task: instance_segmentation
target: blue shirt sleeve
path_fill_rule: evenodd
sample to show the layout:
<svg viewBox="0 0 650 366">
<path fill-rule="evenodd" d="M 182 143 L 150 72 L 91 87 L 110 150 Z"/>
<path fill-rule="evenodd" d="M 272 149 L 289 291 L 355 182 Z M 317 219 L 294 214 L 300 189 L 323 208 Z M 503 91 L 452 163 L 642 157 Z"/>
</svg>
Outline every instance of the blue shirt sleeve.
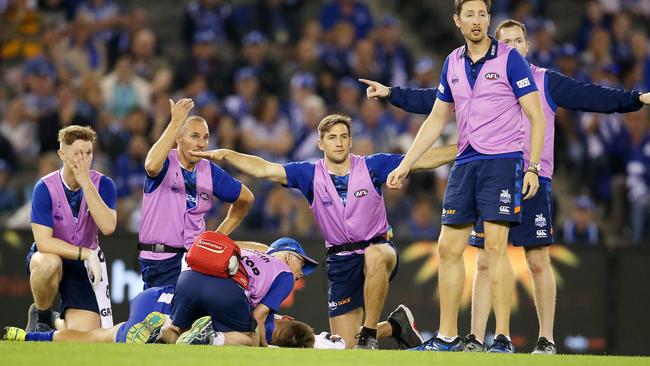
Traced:
<svg viewBox="0 0 650 366">
<path fill-rule="evenodd" d="M 53 228 L 52 207 L 51 197 L 48 189 L 45 183 L 40 179 L 35 186 L 33 191 L 31 213 L 31 223 L 39 224 L 45 226 Z"/>
<path fill-rule="evenodd" d="M 511 49 L 507 61 L 507 76 L 512 89 L 517 99 L 518 99 L 530 93 L 538 90 L 531 72 L 530 66 L 526 60 L 514 49 Z"/>
<path fill-rule="evenodd" d="M 625 113 L 637 111 L 643 107 L 643 103 L 639 99 L 640 93 L 636 91 L 631 91 L 613 88 L 594 84 L 590 84 L 579 81 L 557 72 L 548 69 L 545 74 L 548 79 L 547 90 L 556 105 L 569 109 L 587 112 L 604 113 Z"/>
<path fill-rule="evenodd" d="M 382 153 L 378 154 L 370 155 L 365 157 L 367 167 L 370 172 L 371 176 L 379 180 L 381 184 L 384 184 L 387 180 L 388 175 L 400 164 L 404 157 L 404 155 L 398 154 L 389 154 Z"/>
<path fill-rule="evenodd" d="M 145 179 L 144 192 L 146 193 L 150 193 L 154 191 L 162 182 L 165 176 L 169 166 L 169 158 L 166 158 L 164 162 L 163 167 L 159 173 L 156 177 L 150 177 L 147 173 Z"/>
<path fill-rule="evenodd" d="M 285 173 L 287 177 L 287 187 L 299 189 L 311 205 L 313 199 L 313 184 L 315 172 L 315 164 L 308 162 L 292 162 L 290 163 L 284 164 Z"/>
<path fill-rule="evenodd" d="M 423 114 L 428 115 L 431 111 L 435 102 L 437 90 L 434 88 L 423 88 L 419 89 L 413 88 L 392 87 L 388 99 L 389 102 L 395 106 L 404 110 L 410 113 Z"/>
<path fill-rule="evenodd" d="M 107 176 L 102 176 L 100 179 L 98 192 L 100 196 L 104 202 L 109 208 L 114 210 L 116 209 L 117 191 L 116 186 L 113 180 Z"/>
<path fill-rule="evenodd" d="M 448 65 L 449 55 L 444 62 L 440 78 L 440 84 L 439 84 L 436 98 L 448 103 L 453 103 L 454 101 L 453 96 L 449 87 L 447 79 Z"/>
<path fill-rule="evenodd" d="M 242 183 L 238 180 L 230 175 L 217 165 L 213 163 L 210 163 L 212 173 L 213 191 L 213 195 L 223 202 L 233 203 L 238 199 L 242 189 Z"/>
<path fill-rule="evenodd" d="M 281 303 L 288 297 L 292 290 L 294 285 L 294 281 L 293 274 L 288 272 L 284 272 L 276 277 L 264 298 L 259 302 L 270 308 L 273 312 L 277 312 L 279 308 Z"/>
</svg>

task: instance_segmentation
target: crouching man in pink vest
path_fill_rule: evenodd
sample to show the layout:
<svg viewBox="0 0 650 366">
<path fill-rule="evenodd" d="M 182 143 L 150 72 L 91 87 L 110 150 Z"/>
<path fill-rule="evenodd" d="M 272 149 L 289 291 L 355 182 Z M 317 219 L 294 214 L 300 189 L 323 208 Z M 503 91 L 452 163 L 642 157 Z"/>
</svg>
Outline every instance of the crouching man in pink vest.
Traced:
<svg viewBox="0 0 650 366">
<path fill-rule="evenodd" d="M 59 131 L 58 139 L 60 144 L 58 154 L 63 162 L 63 168 L 41 178 L 34 188 L 31 216 L 31 227 L 35 241 L 27 256 L 27 261 L 34 304 L 30 309 L 29 331 L 46 331 L 53 328 L 51 307 L 58 293 L 61 297 L 61 316 L 67 329 L 87 331 L 98 328 L 112 326 L 112 320 L 104 257 L 98 247 L 98 230 L 105 235 L 111 235 L 116 227 L 116 186 L 110 178 L 90 169 L 93 156 L 93 145 L 97 136 L 90 127 L 69 126 Z"/>
<path fill-rule="evenodd" d="M 301 191 L 308 201 L 325 242 L 327 250 L 327 274 L 329 281 L 328 301 L 331 332 L 342 336 L 348 348 L 378 349 L 377 338 L 394 337 L 402 347 L 412 347 L 421 343 L 422 339 L 414 327 L 411 313 L 404 305 L 397 308 L 387 322 L 378 323 L 388 291 L 389 282 L 396 274 L 398 262 L 397 251 L 388 233 L 389 227 L 381 188 L 391 170 L 398 166 L 404 156 L 392 154 L 377 154 L 366 156 L 357 156 L 350 153 L 352 143 L 350 118 L 342 115 L 328 115 L 318 125 L 319 138 L 318 146 L 324 153 L 324 158 L 316 162 L 294 162 L 283 165 L 269 162 L 255 156 L 247 155 L 228 150 L 218 150 L 192 154 L 215 161 L 226 161 L 245 173 L 270 180 Z M 426 153 L 420 161 L 412 166 L 413 171 L 445 158 Z M 359 329 L 365 311 L 363 327 Z M 397 319 L 409 319 L 405 323 Z"/>
</svg>

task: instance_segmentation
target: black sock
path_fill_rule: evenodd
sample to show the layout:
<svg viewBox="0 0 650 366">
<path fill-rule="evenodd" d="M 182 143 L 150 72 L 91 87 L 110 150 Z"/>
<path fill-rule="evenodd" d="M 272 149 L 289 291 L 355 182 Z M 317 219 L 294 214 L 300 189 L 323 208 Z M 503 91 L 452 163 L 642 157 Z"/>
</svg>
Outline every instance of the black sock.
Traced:
<svg viewBox="0 0 650 366">
<path fill-rule="evenodd" d="M 51 308 L 49 308 L 45 310 L 37 310 L 37 322 L 40 323 L 46 324 L 52 327 L 52 312 Z"/>
<path fill-rule="evenodd" d="M 392 330 L 391 337 L 395 338 L 401 334 L 401 326 L 394 320 L 390 318 L 388 320 L 392 328 Z"/>
<path fill-rule="evenodd" d="M 362 327 L 360 334 L 366 334 L 364 335 L 370 336 L 376 339 L 377 337 L 377 329 Z"/>
</svg>

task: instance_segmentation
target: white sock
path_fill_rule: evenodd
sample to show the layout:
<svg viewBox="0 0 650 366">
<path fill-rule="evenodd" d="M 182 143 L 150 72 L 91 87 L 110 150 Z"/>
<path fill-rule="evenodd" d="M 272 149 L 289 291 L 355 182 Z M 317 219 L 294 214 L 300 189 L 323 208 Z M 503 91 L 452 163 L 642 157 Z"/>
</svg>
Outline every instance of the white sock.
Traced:
<svg viewBox="0 0 650 366">
<path fill-rule="evenodd" d="M 221 332 L 215 332 L 214 337 L 212 341 L 212 345 L 219 346 L 223 346 L 225 343 L 225 335 Z"/>
<path fill-rule="evenodd" d="M 450 343 L 454 341 L 459 337 L 457 336 L 447 336 L 439 334 L 438 333 L 437 338 L 444 341 L 445 342 Z"/>
</svg>

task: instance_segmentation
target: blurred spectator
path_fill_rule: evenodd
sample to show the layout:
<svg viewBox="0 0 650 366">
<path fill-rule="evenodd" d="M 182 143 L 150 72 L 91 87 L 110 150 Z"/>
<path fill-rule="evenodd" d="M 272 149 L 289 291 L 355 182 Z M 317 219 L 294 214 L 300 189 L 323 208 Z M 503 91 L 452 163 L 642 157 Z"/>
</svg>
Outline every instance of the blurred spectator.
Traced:
<svg viewBox="0 0 650 366">
<path fill-rule="evenodd" d="M 141 202 L 142 194 L 142 188 L 146 173 L 144 167 L 144 161 L 150 146 L 148 139 L 144 135 L 139 134 L 131 136 L 127 151 L 116 158 L 113 170 L 113 176 L 116 184 L 118 201 L 117 208 L 118 213 L 117 217 L 121 224 L 128 223 L 131 214 Z"/>
<path fill-rule="evenodd" d="M 66 22 L 73 18 L 76 10 L 74 5 L 76 1 L 58 0 L 38 0 L 38 8 L 39 16 L 41 17 L 44 24 L 56 24 L 60 26 L 64 26 Z"/>
<path fill-rule="evenodd" d="M 36 137 L 36 129 L 35 122 L 30 120 L 25 115 L 23 102 L 17 98 L 10 101 L 0 122 L 0 133 L 11 143 L 13 150 L 19 157 L 20 161 L 30 161 L 36 156 L 39 150 Z"/>
<path fill-rule="evenodd" d="M 611 29 L 612 41 L 612 47 L 611 52 L 614 59 L 617 64 L 629 63 L 633 58 L 632 50 L 629 42 L 629 38 L 631 29 L 631 21 L 629 15 L 623 12 L 621 12 L 614 15 L 613 17 Z"/>
<path fill-rule="evenodd" d="M 259 88 L 259 84 L 256 73 L 251 67 L 246 67 L 237 71 L 235 75 L 235 94 L 227 97 L 224 101 L 225 110 L 231 115 L 238 119 L 240 119 L 251 113 L 254 105 L 257 101 L 258 92 Z"/>
<path fill-rule="evenodd" d="M 56 98 L 54 94 L 55 90 L 56 72 L 53 66 L 41 59 L 40 60 L 34 59 L 33 62 L 27 63 L 25 67 L 25 75 L 27 90 L 23 95 L 23 100 L 26 116 L 32 120 L 36 120 L 46 114 L 50 113 L 56 109 Z"/>
<path fill-rule="evenodd" d="M 112 68 L 118 57 L 123 54 L 127 53 L 131 50 L 134 37 L 139 31 L 147 28 L 148 24 L 148 15 L 146 9 L 135 7 L 127 14 L 125 14 L 119 28 L 116 30 L 115 34 L 106 45 L 107 49 L 109 66 Z"/>
<path fill-rule="evenodd" d="M 264 95 L 255 106 L 251 115 L 244 117 L 241 122 L 241 131 L 242 147 L 248 152 L 273 162 L 283 163 L 288 160 L 288 155 L 293 147 L 294 140 L 290 128 L 288 120 L 280 114 L 279 102 L 277 97 L 270 95 Z"/>
<path fill-rule="evenodd" d="M 147 81 L 152 82 L 157 74 L 162 70 L 169 68 L 168 62 L 156 55 L 157 38 L 155 33 L 149 29 L 143 29 L 134 34 L 131 49 L 131 53 L 133 57 L 134 67 L 135 73 Z"/>
<path fill-rule="evenodd" d="M 222 43 L 227 40 L 227 30 L 232 9 L 225 1 L 219 0 L 194 0 L 189 2 L 185 9 L 185 18 L 183 24 L 183 40 L 188 47 L 193 44 L 197 34 L 208 32 L 214 34 L 215 42 Z"/>
<path fill-rule="evenodd" d="M 150 106 L 151 91 L 149 83 L 142 78 L 136 75 L 133 69 L 133 60 L 130 56 L 124 55 L 117 60 L 114 71 L 104 77 L 101 82 L 101 88 L 103 97 L 108 113 L 115 118 L 122 118 L 129 114 L 133 109 L 138 108 L 145 110 L 149 110 Z"/>
<path fill-rule="evenodd" d="M 597 71 L 606 67 L 612 67 L 612 70 L 617 70 L 617 66 L 615 64 L 611 54 L 611 36 L 604 28 L 597 28 L 592 31 L 588 48 L 582 55 L 582 64 L 590 71 Z"/>
<path fill-rule="evenodd" d="M 366 37 L 373 26 L 373 18 L 369 8 L 366 4 L 358 0 L 333 0 L 321 6 L 319 18 L 322 27 L 325 32 L 331 31 L 339 22 L 343 21 L 350 22 L 353 26 L 353 35 L 358 39 Z"/>
<path fill-rule="evenodd" d="M 191 54 L 186 57 L 181 63 L 177 64 L 175 72 L 175 84 L 176 88 L 184 87 L 194 79 L 197 74 L 204 76 L 210 88 L 220 95 L 226 92 L 226 86 L 224 82 L 226 78 L 225 70 L 226 68 L 222 60 L 218 57 L 216 39 L 214 33 L 210 31 L 196 32 L 191 49 Z"/>
<path fill-rule="evenodd" d="M 253 31 L 244 36 L 243 43 L 242 58 L 235 63 L 235 69 L 239 69 L 243 67 L 249 67 L 254 70 L 259 81 L 261 89 L 268 93 L 273 93 L 280 90 L 279 67 L 271 58 L 269 54 L 269 41 L 265 35 L 258 31 Z"/>
<path fill-rule="evenodd" d="M 376 56 L 375 45 L 371 39 L 362 39 L 356 42 L 354 50 L 350 55 L 349 64 L 351 73 L 356 78 L 363 78 L 373 80 L 384 80 L 387 78 L 381 74 L 382 70 Z"/>
<path fill-rule="evenodd" d="M 8 140 L 0 133 L 0 160 L 6 162 L 11 169 L 17 169 L 18 165 L 18 159 L 9 140 Z"/>
<path fill-rule="evenodd" d="M 634 31 L 631 36 L 630 40 L 633 56 L 635 62 L 641 70 L 643 83 L 642 89 L 645 91 L 650 91 L 650 54 L 648 46 L 648 37 L 644 31 Z"/>
<path fill-rule="evenodd" d="M 325 46 L 322 57 L 325 68 L 326 67 L 338 78 L 346 75 L 350 75 L 350 61 L 351 53 L 354 47 L 355 38 L 353 33 L 354 29 L 352 23 L 341 21 L 335 25 L 331 33 L 331 41 Z"/>
<path fill-rule="evenodd" d="M 281 45 L 287 45 L 288 43 L 297 41 L 299 19 L 300 15 L 300 2 L 283 0 L 258 0 L 254 10 L 253 23 L 274 43 Z"/>
<path fill-rule="evenodd" d="M 337 103 L 333 110 L 338 113 L 339 113 L 355 118 L 358 113 L 360 98 L 359 82 L 356 80 L 349 77 L 345 77 L 339 81 L 337 89 Z"/>
<path fill-rule="evenodd" d="M 650 232 L 646 230 L 647 224 L 647 220 L 650 207 L 650 138 L 648 114 L 645 109 L 641 109 L 640 111 L 626 115 L 626 123 L 632 135 L 632 151 L 630 159 L 627 165 L 627 178 L 628 198 L 631 206 L 630 215 L 630 220 L 632 231 L 632 241 L 637 244 L 646 240 Z"/>
<path fill-rule="evenodd" d="M 8 164 L 4 160 L 0 160 L 0 216 L 4 216 L 15 210 L 18 206 L 18 198 L 15 189 L 11 186 L 9 178 L 10 178 L 10 168 Z"/>
<path fill-rule="evenodd" d="M 235 150 L 239 150 L 238 144 L 240 136 L 240 131 L 237 125 L 237 121 L 233 117 L 229 115 L 221 115 L 219 121 L 217 125 L 216 136 L 217 141 L 216 143 L 217 147 L 227 149 Z"/>
<path fill-rule="evenodd" d="M 576 47 L 581 51 L 586 48 L 592 36 L 592 30 L 599 28 L 608 28 L 609 23 L 604 14 L 601 6 L 597 0 L 587 0 L 585 3 L 585 13 L 580 27 L 576 33 L 577 34 Z"/>
<path fill-rule="evenodd" d="M 71 24 L 69 37 L 62 42 L 62 46 L 60 51 L 61 59 L 70 75 L 73 80 L 77 80 L 82 76 L 92 72 L 99 76 L 105 73 L 107 69 L 107 59 L 105 45 L 99 39 L 91 37 L 91 25 L 88 20 L 78 18 Z"/>
<path fill-rule="evenodd" d="M 432 202 L 428 199 L 424 197 L 420 197 L 416 201 L 410 213 L 408 221 L 401 227 L 399 234 L 410 238 L 414 240 L 437 240 L 440 233 L 440 226 L 435 223 L 440 221 L 435 219 L 434 212 L 436 211 Z"/>
<path fill-rule="evenodd" d="M 318 143 L 319 137 L 317 129 L 319 122 L 325 117 L 327 110 L 323 99 L 316 95 L 309 95 L 303 102 L 304 124 L 295 130 L 295 147 L 293 151 L 292 160 L 301 161 L 315 161 L 323 157 L 323 153 L 318 147 Z"/>
<path fill-rule="evenodd" d="M 376 151 L 381 152 L 389 152 L 391 139 L 395 136 L 395 131 L 389 120 L 389 116 L 385 113 L 383 105 L 379 101 L 366 99 L 362 102 L 357 120 L 353 122 L 353 135 L 355 139 L 364 138 L 371 140 Z"/>
<path fill-rule="evenodd" d="M 555 27 L 552 22 L 546 21 L 539 25 L 534 31 L 534 39 L 533 50 L 529 54 L 529 58 L 530 62 L 539 67 L 553 69 L 557 69 L 557 65 L 556 62 L 558 55 L 554 40 L 555 32 Z"/>
<path fill-rule="evenodd" d="M 113 36 L 117 28 L 122 21 L 120 14 L 120 10 L 117 4 L 112 0 L 87 0 L 82 2 L 77 11 L 76 17 L 80 18 L 88 23 L 90 27 L 90 32 L 92 36 L 105 43 L 109 41 Z"/>
<path fill-rule="evenodd" d="M 574 203 L 574 207 L 571 213 L 571 217 L 565 221 L 562 230 L 562 243 L 566 245 L 591 245 L 593 246 L 602 244 L 600 231 L 594 218 L 595 206 L 592 200 L 587 195 L 582 195 L 577 198 Z"/>
<path fill-rule="evenodd" d="M 414 70 L 413 77 L 409 82 L 408 86 L 414 88 L 427 88 L 436 87 L 436 82 L 439 75 L 436 74 L 435 69 L 435 63 L 430 57 L 424 57 L 417 60 L 414 66 Z M 398 84 L 390 84 L 393 85 L 400 85 Z"/>
<path fill-rule="evenodd" d="M 305 100 L 309 97 L 314 95 L 316 90 L 316 80 L 313 74 L 304 72 L 300 72 L 293 75 L 289 83 L 290 93 L 290 98 L 287 104 L 283 109 L 288 117 L 293 131 L 299 131 L 305 124 L 304 117 Z"/>
<path fill-rule="evenodd" d="M 38 13 L 33 6 L 34 3 L 27 0 L 10 0 L 7 9 L 0 16 L 0 24 L 2 24 L 2 33 L 0 33 L 0 58 L 4 63 L 10 61 L 20 61 L 32 58 L 41 53 L 41 44 L 39 41 L 39 35 L 41 24 Z"/>
<path fill-rule="evenodd" d="M 30 228 L 30 221 L 32 198 L 33 189 L 35 185 L 41 178 L 50 173 L 57 170 L 61 167 L 61 161 L 56 152 L 50 151 L 40 156 L 38 160 L 38 170 L 35 179 L 29 184 L 25 186 L 23 196 L 24 194 L 24 204 L 19 208 L 7 220 L 7 227 L 14 229 L 26 229 Z"/>
<path fill-rule="evenodd" d="M 411 76 L 412 62 L 412 58 L 410 53 L 406 47 L 401 41 L 401 37 L 399 25 L 399 21 L 394 16 L 386 16 L 379 21 L 377 31 L 376 57 L 377 61 L 380 65 L 381 70 L 379 79 L 373 79 L 388 83 L 388 85 L 406 85 Z"/>
<path fill-rule="evenodd" d="M 42 117 L 38 120 L 37 139 L 41 154 L 48 151 L 55 151 L 59 149 L 58 136 L 58 131 L 63 127 L 74 124 L 93 126 L 96 113 L 90 106 L 77 98 L 75 94 L 75 90 L 68 84 L 61 84 L 57 90 L 57 110 L 49 113 Z"/>
</svg>

